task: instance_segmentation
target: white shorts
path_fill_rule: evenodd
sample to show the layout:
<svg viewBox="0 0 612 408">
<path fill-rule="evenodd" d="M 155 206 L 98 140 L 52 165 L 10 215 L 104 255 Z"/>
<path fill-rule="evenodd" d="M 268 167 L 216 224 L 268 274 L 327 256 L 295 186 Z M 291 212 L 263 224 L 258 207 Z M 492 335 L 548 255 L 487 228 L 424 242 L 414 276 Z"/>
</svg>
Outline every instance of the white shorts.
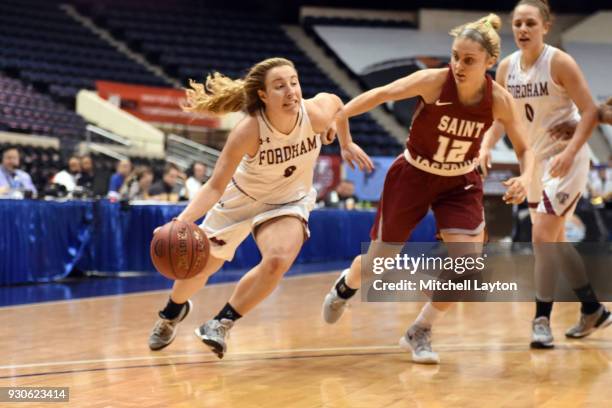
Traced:
<svg viewBox="0 0 612 408">
<path fill-rule="evenodd" d="M 575 157 L 572 165 L 567 175 L 562 178 L 555 178 L 551 177 L 549 171 L 552 157 L 541 161 L 536 161 L 536 167 L 532 182 L 529 187 L 527 196 L 530 212 L 534 212 L 551 214 L 563 217 L 571 217 L 576 207 L 578 200 L 585 190 L 587 185 L 589 169 L 590 151 L 587 145 L 583 146 Z"/>
<path fill-rule="evenodd" d="M 257 201 L 241 192 L 231 181 L 219 202 L 209 211 L 200 227 L 203 229 L 210 241 L 211 256 L 231 262 L 237 248 L 251 232 L 255 232 L 256 228 L 263 223 L 269 220 L 283 216 L 293 216 L 303 221 L 305 240 L 311 235 L 307 225 L 310 212 L 315 207 L 316 197 L 316 192 L 313 188 L 308 195 L 297 201 L 279 205 L 267 204 Z"/>
</svg>

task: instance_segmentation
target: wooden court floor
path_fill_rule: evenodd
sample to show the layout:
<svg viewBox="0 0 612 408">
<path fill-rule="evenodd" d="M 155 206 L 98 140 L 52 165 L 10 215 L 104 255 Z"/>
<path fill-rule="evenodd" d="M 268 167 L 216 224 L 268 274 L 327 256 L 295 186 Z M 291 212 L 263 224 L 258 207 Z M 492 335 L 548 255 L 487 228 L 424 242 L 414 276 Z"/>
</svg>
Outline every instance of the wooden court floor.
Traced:
<svg viewBox="0 0 612 408">
<path fill-rule="evenodd" d="M 324 295 L 336 277 L 335 273 L 287 278 L 273 295 L 236 325 L 231 334 L 228 354 L 220 361 L 192 334 L 195 327 L 212 316 L 229 297 L 233 284 L 215 285 L 204 288 L 194 299 L 195 309 L 184 322 L 174 343 L 159 353 L 148 351 L 147 338 L 159 308 L 165 304 L 167 293 L 157 292 L 0 308 L 0 386 L 70 386 L 70 403 L 0 403 L 2 407 L 62 406 L 81 407 L 506 407 L 612 407 L 612 327 L 581 341 L 567 341 L 562 333 L 577 318 L 578 304 L 555 304 L 553 312 L 553 328 L 557 346 L 555 350 L 531 351 L 528 347 L 533 306 L 528 303 L 466 303 L 456 305 L 434 329 L 434 346 L 443 360 L 438 367 L 412 364 L 408 355 L 397 347 L 397 341 L 420 308 L 420 303 L 355 303 L 337 325 L 327 326 L 320 317 L 320 305 Z"/>
</svg>

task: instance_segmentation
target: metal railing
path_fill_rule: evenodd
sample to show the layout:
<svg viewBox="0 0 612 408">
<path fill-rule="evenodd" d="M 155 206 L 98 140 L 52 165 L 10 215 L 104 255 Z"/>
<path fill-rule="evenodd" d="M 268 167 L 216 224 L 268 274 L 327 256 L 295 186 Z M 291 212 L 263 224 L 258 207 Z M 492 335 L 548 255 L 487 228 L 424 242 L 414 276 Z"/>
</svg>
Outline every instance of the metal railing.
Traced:
<svg viewBox="0 0 612 408">
<path fill-rule="evenodd" d="M 118 145 L 98 143 L 92 141 L 92 135 L 94 134 L 100 136 L 105 140 L 109 140 L 118 144 L 123 148 L 132 146 L 131 140 L 113 133 L 109 131 L 91 124 L 86 125 L 86 139 L 85 143 L 80 145 L 81 153 L 96 152 L 112 158 L 116 160 L 129 160 L 129 157 L 113 149 L 113 147 Z"/>
<path fill-rule="evenodd" d="M 119 161 L 124 160 L 129 160 L 129 157 L 115 151 L 105 146 L 95 143 L 90 143 L 87 147 L 89 151 L 94 151 L 101 154 L 108 156 L 114 159 Z"/>
<path fill-rule="evenodd" d="M 104 129 L 91 124 L 86 125 L 86 140 L 88 145 L 92 143 L 91 139 L 92 134 L 95 134 L 114 142 L 115 142 L 124 146 L 131 146 L 132 143 L 129 139 L 113 133 Z"/>
<path fill-rule="evenodd" d="M 212 171 L 220 154 L 220 151 L 174 134 L 169 134 L 167 138 L 166 153 L 166 160 L 175 164 L 183 169 L 187 169 L 194 161 L 200 161 L 207 165 L 209 174 Z"/>
</svg>

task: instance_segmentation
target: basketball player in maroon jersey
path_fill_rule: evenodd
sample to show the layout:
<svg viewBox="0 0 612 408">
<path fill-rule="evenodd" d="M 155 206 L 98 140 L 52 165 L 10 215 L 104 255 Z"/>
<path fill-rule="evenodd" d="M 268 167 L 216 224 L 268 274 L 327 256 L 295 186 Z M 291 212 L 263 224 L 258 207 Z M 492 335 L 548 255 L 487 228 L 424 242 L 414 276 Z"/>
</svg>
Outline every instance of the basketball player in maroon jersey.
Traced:
<svg viewBox="0 0 612 408">
<path fill-rule="evenodd" d="M 384 86 L 370 90 L 355 98 L 344 107 L 343 114 L 349 117 L 364 113 L 385 102 L 417 97 L 421 99 L 414 114 L 406 151 L 394 161 L 387 174 L 374 226 L 371 231 L 371 244 L 366 255 L 357 257 L 349 269 L 344 270 L 326 297 L 323 306 L 323 316 L 326 322 L 334 323 L 341 317 L 348 299 L 354 295 L 361 283 L 361 265 L 363 261 L 364 273 L 372 272 L 372 259 L 388 250 L 384 243 L 404 243 L 420 220 L 432 209 L 442 238 L 447 243 L 463 243 L 462 248 L 472 254 L 481 253 L 484 236 L 483 191 L 481 178 L 475 168 L 483 135 L 495 119 L 504 123 L 521 164 L 522 174 L 505 182 L 507 190 L 503 198 L 508 203 L 521 203 L 525 198 L 533 167 L 533 155 L 523 140 L 521 124 L 511 95 L 486 74 L 486 70 L 494 66 L 500 53 L 500 39 L 497 31 L 501 24 L 499 17 L 492 14 L 477 21 L 456 28 L 450 32 L 454 37 L 451 62 L 448 68 L 422 70 Z M 412 361 L 419 363 L 439 363 L 439 357 L 431 348 L 431 325 L 453 304 L 448 302 L 429 302 L 423 308 L 417 319 L 400 340 L 400 346 L 412 350 Z M 338 135 L 341 146 L 351 142 L 350 135 L 339 130 Z"/>
</svg>

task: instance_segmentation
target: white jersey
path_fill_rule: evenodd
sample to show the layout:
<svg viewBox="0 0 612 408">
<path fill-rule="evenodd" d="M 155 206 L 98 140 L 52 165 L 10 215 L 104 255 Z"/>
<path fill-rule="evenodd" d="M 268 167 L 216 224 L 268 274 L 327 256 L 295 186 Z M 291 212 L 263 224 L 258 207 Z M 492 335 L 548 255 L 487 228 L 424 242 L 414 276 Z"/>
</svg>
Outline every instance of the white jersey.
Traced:
<svg viewBox="0 0 612 408">
<path fill-rule="evenodd" d="M 509 66 L 506 78 L 506 87 L 515 99 L 520 114 L 526 126 L 528 143 L 533 149 L 537 159 L 544 159 L 549 158 L 560 152 L 567 145 L 568 141 L 556 141 L 551 138 L 548 131 L 551 127 L 563 121 L 573 119 L 579 121 L 580 117 L 577 108 L 564 88 L 554 82 L 551 75 L 551 62 L 558 49 L 549 45 L 545 45 L 544 49 L 532 67 L 525 71 L 521 67 L 520 63 L 521 57 L 521 50 L 514 52 L 510 57 Z"/>
<path fill-rule="evenodd" d="M 315 165 L 321 148 L 320 136 L 313 131 L 303 100 L 295 127 L 288 136 L 275 129 L 262 110 L 255 115 L 259 124 L 260 146 L 254 157 L 244 156 L 235 173 L 232 182 L 241 192 L 256 201 L 268 204 L 283 204 L 290 203 L 300 200 L 313 192 L 313 177 Z"/>
</svg>

